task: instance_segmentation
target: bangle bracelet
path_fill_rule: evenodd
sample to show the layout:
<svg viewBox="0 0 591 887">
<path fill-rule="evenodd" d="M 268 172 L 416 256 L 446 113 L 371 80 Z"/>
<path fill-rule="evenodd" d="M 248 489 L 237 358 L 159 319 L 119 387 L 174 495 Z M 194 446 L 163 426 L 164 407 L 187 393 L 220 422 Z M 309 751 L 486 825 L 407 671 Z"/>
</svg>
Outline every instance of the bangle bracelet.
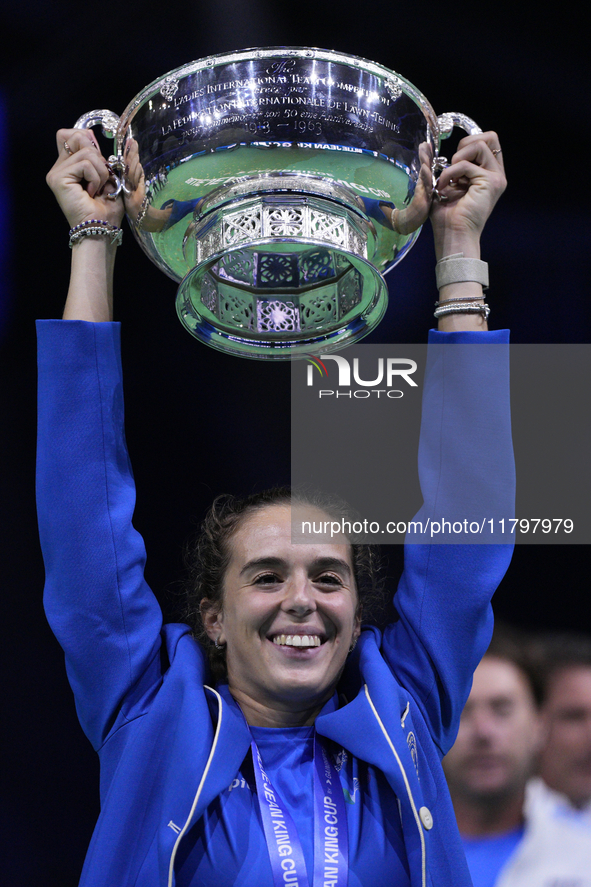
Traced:
<svg viewBox="0 0 591 887">
<path fill-rule="evenodd" d="M 472 296 L 451 298 L 446 300 L 437 301 L 434 303 L 436 307 L 459 303 L 467 302 L 472 303 L 476 303 L 479 298 L 484 299 L 484 295 L 481 297 L 476 297 Z"/>
<path fill-rule="evenodd" d="M 464 257 L 462 252 L 441 258 L 436 265 L 436 281 L 438 290 L 449 284 L 465 282 L 473 282 L 480 283 L 485 290 L 489 285 L 488 264 L 478 259 Z"/>
<path fill-rule="evenodd" d="M 487 304 L 479 304 L 475 303 L 466 305 L 467 304 L 454 304 L 453 302 L 447 307 L 438 307 L 434 313 L 434 317 L 438 319 L 445 316 L 457 314 L 480 314 L 486 322 L 488 318 L 491 310 Z"/>
</svg>

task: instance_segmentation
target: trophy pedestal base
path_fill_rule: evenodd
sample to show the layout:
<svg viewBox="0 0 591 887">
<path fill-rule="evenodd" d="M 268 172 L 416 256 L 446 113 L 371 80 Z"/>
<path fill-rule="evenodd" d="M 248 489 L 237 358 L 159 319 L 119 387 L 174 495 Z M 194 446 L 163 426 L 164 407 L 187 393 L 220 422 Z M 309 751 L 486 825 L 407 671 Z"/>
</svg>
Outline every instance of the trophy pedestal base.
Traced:
<svg viewBox="0 0 591 887">
<path fill-rule="evenodd" d="M 179 286 L 176 308 L 182 323 L 196 337 L 215 348 L 244 357 L 286 359 L 339 349 L 365 336 L 380 322 L 387 305 L 387 285 L 370 260 L 376 244 L 373 225 L 359 208 L 337 200 L 324 194 L 276 192 L 276 183 L 268 180 L 262 183 L 274 191 L 252 194 L 253 182 L 248 183 L 251 190 L 248 198 L 226 190 L 222 204 L 209 208 L 189 225 L 183 243 L 184 254 L 196 264 Z M 304 190 L 302 178 L 296 177 L 299 192 Z M 255 185 L 262 191 L 260 179 Z"/>
</svg>

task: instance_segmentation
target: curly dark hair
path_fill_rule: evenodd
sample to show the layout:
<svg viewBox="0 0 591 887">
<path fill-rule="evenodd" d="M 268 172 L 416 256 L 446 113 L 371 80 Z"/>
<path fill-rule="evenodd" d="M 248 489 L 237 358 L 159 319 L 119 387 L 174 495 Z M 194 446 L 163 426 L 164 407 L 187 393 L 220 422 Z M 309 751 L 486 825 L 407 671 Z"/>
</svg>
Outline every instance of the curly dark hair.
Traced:
<svg viewBox="0 0 591 887">
<path fill-rule="evenodd" d="M 330 517 L 341 520 L 351 518 L 351 512 L 347 505 L 335 497 L 328 497 L 321 494 L 293 490 L 289 487 L 276 487 L 241 499 L 227 493 L 215 499 L 194 540 L 188 543 L 185 550 L 186 579 L 184 620 L 192 627 L 194 636 L 206 645 L 213 679 L 218 683 L 227 680 L 225 648 L 216 648 L 207 635 L 201 615 L 201 604 L 204 599 L 208 600 L 210 608 L 222 605 L 224 577 L 231 557 L 230 540 L 248 516 L 269 506 L 299 503 L 321 510 Z M 378 546 L 356 543 L 351 539 L 352 559 L 359 604 L 365 622 L 370 621 L 382 604 L 381 557 Z"/>
</svg>

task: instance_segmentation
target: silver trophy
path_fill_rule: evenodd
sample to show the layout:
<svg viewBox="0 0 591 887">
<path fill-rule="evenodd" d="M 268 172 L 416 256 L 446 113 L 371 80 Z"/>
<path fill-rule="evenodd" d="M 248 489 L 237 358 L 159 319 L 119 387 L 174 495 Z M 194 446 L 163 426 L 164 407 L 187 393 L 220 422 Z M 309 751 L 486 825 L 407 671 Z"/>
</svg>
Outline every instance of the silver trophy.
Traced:
<svg viewBox="0 0 591 887">
<path fill-rule="evenodd" d="M 435 195 L 436 175 L 447 163 L 439 153 L 440 144 L 457 125 L 470 134 L 482 131 L 469 117 L 451 112 L 437 116 L 426 98 L 403 77 L 373 62 L 321 49 L 279 47 L 238 51 L 192 62 L 156 80 L 134 98 L 120 117 L 102 109 L 81 116 L 75 126 L 85 128 L 100 124 L 115 146 L 110 163 L 133 233 L 150 259 L 179 284 L 176 302 L 179 318 L 192 335 L 216 349 L 249 358 L 284 359 L 337 350 L 364 337 L 379 323 L 386 309 L 389 294 L 383 275 L 405 256 L 418 236 Z"/>
</svg>

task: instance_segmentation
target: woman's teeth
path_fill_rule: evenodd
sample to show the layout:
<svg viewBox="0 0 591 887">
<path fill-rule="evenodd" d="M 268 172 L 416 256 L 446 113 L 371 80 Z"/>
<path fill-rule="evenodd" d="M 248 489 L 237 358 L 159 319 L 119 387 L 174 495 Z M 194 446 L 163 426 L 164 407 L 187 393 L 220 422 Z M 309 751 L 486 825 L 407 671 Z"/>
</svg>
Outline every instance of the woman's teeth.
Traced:
<svg viewBox="0 0 591 887">
<path fill-rule="evenodd" d="M 320 637 L 316 636 L 298 635 L 281 635 L 273 637 L 273 643 L 277 645 L 284 645 L 298 647 L 317 647 L 321 645 Z"/>
</svg>

